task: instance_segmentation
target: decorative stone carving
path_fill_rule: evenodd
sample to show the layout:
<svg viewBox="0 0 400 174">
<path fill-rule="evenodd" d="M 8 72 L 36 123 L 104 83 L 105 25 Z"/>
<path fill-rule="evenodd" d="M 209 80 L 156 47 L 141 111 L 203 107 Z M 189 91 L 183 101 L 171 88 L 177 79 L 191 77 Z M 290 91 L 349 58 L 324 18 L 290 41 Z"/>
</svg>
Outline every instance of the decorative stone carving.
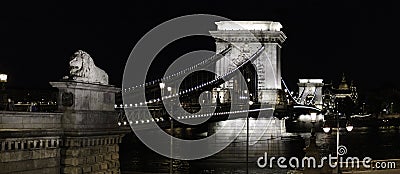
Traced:
<svg viewBox="0 0 400 174">
<path fill-rule="evenodd" d="M 65 106 L 71 106 L 73 105 L 74 97 L 73 99 L 73 94 L 70 92 L 66 92 L 62 93 L 62 105 Z"/>
<path fill-rule="evenodd" d="M 279 30 L 283 27 L 282 26 L 279 22 L 267 21 L 220 21 L 215 23 L 216 24 L 218 28 L 216 29 L 221 30 L 254 30 L 273 31 L 281 31 Z"/>
<path fill-rule="evenodd" d="M 88 83 L 95 83 L 99 84 L 108 85 L 108 77 L 107 73 L 103 70 L 95 66 L 94 62 L 90 55 L 86 52 L 81 50 L 77 50 L 71 58 L 71 61 L 69 62 L 70 68 L 70 75 L 66 78 L 76 81 Z"/>
</svg>

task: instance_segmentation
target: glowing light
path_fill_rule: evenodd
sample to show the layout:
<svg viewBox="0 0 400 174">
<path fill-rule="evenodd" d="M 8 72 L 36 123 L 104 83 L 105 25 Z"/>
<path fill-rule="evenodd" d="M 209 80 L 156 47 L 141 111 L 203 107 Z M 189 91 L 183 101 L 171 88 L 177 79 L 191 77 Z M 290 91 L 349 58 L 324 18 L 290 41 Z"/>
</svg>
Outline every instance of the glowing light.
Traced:
<svg viewBox="0 0 400 174">
<path fill-rule="evenodd" d="M 349 132 L 353 130 L 353 126 L 349 125 L 350 126 L 346 126 L 346 130 L 349 131 Z"/>
<path fill-rule="evenodd" d="M 165 83 L 160 83 L 159 85 L 161 89 L 164 89 L 165 87 Z"/>
<path fill-rule="evenodd" d="M 9 77 L 5 74 L 0 74 L 0 82 L 7 82 L 7 79 Z"/>
<path fill-rule="evenodd" d="M 311 113 L 310 118 L 311 118 L 311 122 L 315 123 L 317 119 L 317 113 Z"/>
<path fill-rule="evenodd" d="M 324 127 L 323 130 L 326 134 L 327 133 L 329 132 L 331 128 L 329 127 Z"/>
</svg>

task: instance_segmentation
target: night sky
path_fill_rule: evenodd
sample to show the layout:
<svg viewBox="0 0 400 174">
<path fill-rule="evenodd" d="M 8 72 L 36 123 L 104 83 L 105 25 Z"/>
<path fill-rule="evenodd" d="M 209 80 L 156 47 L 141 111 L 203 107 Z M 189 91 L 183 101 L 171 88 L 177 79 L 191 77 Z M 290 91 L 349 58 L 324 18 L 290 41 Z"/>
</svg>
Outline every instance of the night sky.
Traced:
<svg viewBox="0 0 400 174">
<path fill-rule="evenodd" d="M 294 90 L 298 78 L 322 78 L 331 81 L 339 81 L 343 72 L 358 85 L 359 89 L 371 89 L 390 84 L 400 86 L 398 58 L 398 47 L 399 19 L 397 13 L 398 9 L 394 2 L 388 1 L 365 2 L 361 0 L 357 1 L 287 1 L 283 0 L 243 1 L 232 0 L 228 1 L 165 1 L 139 0 L 128 3 L 111 1 L 101 3 L 96 1 L 83 3 L 78 1 L 51 2 L 20 2 L 0 5 L 0 72 L 9 74 L 9 88 L 50 88 L 49 81 L 56 81 L 68 74 L 68 62 L 71 55 L 79 49 L 87 51 L 94 59 L 97 66 L 105 70 L 109 75 L 111 84 L 120 86 L 124 67 L 131 50 L 142 36 L 154 27 L 168 20 L 185 15 L 194 14 L 213 14 L 236 20 L 270 20 L 280 22 L 283 26 L 282 30 L 288 37 L 282 48 L 282 76 Z M 203 39 L 189 38 L 170 48 L 169 52 L 189 51 L 199 49 L 214 49 L 213 39 Z M 155 60 L 166 65 L 175 59 L 177 55 L 167 53 Z M 166 69 L 157 63 L 156 67 Z"/>
</svg>

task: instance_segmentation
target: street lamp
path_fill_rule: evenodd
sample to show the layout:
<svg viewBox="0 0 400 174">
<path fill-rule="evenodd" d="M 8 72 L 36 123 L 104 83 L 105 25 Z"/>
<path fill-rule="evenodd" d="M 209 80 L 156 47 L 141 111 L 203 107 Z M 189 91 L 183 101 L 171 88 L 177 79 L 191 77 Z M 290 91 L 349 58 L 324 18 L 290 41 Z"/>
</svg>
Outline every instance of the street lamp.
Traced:
<svg viewBox="0 0 400 174">
<path fill-rule="evenodd" d="M 315 124 L 317 120 L 317 113 L 313 112 L 314 113 L 310 113 L 310 119 L 312 124 L 311 135 L 314 136 L 315 134 Z"/>
<path fill-rule="evenodd" d="M 315 159 L 319 158 L 319 152 L 316 143 L 316 139 L 315 132 L 316 134 L 315 128 L 315 124 L 317 121 L 317 113 L 313 112 L 311 112 L 309 116 L 312 124 L 310 142 L 309 140 L 309 145 L 303 150 L 307 153 L 305 155 L 308 157 L 314 157 Z M 309 168 L 311 167 L 309 163 L 308 165 L 309 167 L 304 167 L 304 173 L 316 173 L 317 169 Z"/>
<path fill-rule="evenodd" d="M 365 102 L 363 102 L 362 111 L 363 116 L 365 113 Z"/>
<path fill-rule="evenodd" d="M 164 89 L 165 87 L 165 83 L 160 83 L 159 85 L 161 89 Z"/>
<path fill-rule="evenodd" d="M 391 104 L 390 113 L 393 114 L 393 104 L 395 103 L 391 102 Z"/>
<path fill-rule="evenodd" d="M 311 123 L 316 123 L 317 115 L 317 113 L 311 113 L 310 115 L 311 119 Z"/>
<path fill-rule="evenodd" d="M 351 132 L 352 131 L 354 127 L 353 126 L 350 122 L 347 122 L 346 126 L 346 130 L 349 132 Z"/>
<path fill-rule="evenodd" d="M 336 115 L 336 119 L 337 125 L 336 123 L 336 128 L 334 128 L 328 127 L 330 126 L 325 123 L 323 129 L 323 130 L 325 133 L 329 133 L 331 129 L 334 130 L 336 129 L 336 137 L 337 141 L 336 145 L 337 161 L 337 171 L 338 169 L 337 173 L 340 173 L 339 155 L 339 141 L 340 129 L 339 114 Z M 349 120 L 346 124 L 346 130 L 349 132 L 351 132 L 353 129 L 354 128 L 352 124 L 351 124 Z"/>
<path fill-rule="evenodd" d="M 0 82 L 7 82 L 7 76 L 8 78 L 7 74 L 0 74 Z"/>
<path fill-rule="evenodd" d="M 165 83 L 159 83 L 159 86 L 161 90 L 161 97 L 165 96 L 164 95 L 164 93 Z"/>
<path fill-rule="evenodd" d="M 160 96 L 161 100 L 164 96 L 164 93 L 165 83 L 160 83 L 159 86 L 160 84 L 161 94 L 161 98 Z"/>
<path fill-rule="evenodd" d="M 248 174 L 249 172 L 249 115 L 247 115 L 246 120 L 246 170 Z M 250 106 L 254 104 L 254 102 L 250 100 L 249 102 L 248 102 Z"/>
<path fill-rule="evenodd" d="M 254 103 L 254 102 L 250 100 L 248 103 L 250 104 L 248 105 L 253 105 Z"/>
<path fill-rule="evenodd" d="M 323 130 L 325 133 L 329 133 L 331 128 L 329 127 L 325 127 L 324 125 Z"/>
<path fill-rule="evenodd" d="M 0 99 L 1 101 L 0 100 L 0 105 L 2 105 L 2 103 L 6 103 L 7 98 L 5 90 L 5 85 L 7 82 L 7 75 L 5 74 L 0 74 L 0 81 L 1 89 L 0 89 L 3 93 L 4 90 L 4 94 L 0 96 L 1 97 Z"/>
<path fill-rule="evenodd" d="M 5 90 L 5 83 L 7 83 L 8 76 L 5 74 L 0 74 L 0 78 L 1 88 L 3 90 Z"/>
<path fill-rule="evenodd" d="M 174 127 L 174 122 L 173 122 L 174 120 L 172 116 L 174 115 L 171 112 L 170 123 L 170 132 L 171 130 L 170 134 L 171 138 L 170 136 L 170 156 L 171 154 L 170 163 L 170 173 L 173 173 L 173 156 L 172 158 L 173 150 L 173 139 L 174 133 L 173 135 L 174 129 L 173 131 Z M 171 91 L 172 91 L 172 87 L 167 87 L 167 90 L 169 94 L 167 95 L 172 96 Z M 163 92 L 164 87 L 165 89 L 165 85 L 164 83 L 160 83 L 160 87 Z M 173 110 L 173 105 L 171 105 L 171 109 L 170 112 L 174 111 Z"/>
</svg>

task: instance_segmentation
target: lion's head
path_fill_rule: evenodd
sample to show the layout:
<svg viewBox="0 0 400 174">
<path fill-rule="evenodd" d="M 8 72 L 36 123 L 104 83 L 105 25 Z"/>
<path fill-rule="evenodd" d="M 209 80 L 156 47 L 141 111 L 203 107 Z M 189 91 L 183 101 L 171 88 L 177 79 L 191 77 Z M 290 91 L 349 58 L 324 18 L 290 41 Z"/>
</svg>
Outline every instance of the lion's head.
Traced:
<svg viewBox="0 0 400 174">
<path fill-rule="evenodd" d="M 70 67 L 70 75 L 74 77 L 87 77 L 87 76 L 90 71 L 94 66 L 93 60 L 90 56 L 89 54 L 84 51 L 81 50 L 77 50 L 79 51 L 75 52 L 71 59 L 69 63 Z"/>
<path fill-rule="evenodd" d="M 108 84 L 108 77 L 107 73 L 103 70 L 95 66 L 94 62 L 90 55 L 84 51 L 80 50 L 79 50 L 73 54 L 69 63 L 70 67 L 70 75 L 65 79 L 67 79 L 89 83 L 91 83 Z"/>
</svg>

